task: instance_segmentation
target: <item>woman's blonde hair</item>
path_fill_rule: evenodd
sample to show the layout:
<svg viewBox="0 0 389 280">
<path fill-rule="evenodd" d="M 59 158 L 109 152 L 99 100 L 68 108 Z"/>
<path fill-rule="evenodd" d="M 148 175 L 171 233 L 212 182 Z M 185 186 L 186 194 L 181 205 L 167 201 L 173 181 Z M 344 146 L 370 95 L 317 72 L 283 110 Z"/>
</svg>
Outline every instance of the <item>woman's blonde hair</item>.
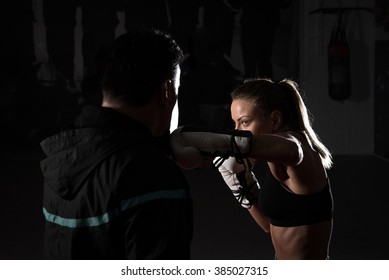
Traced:
<svg viewBox="0 0 389 280">
<path fill-rule="evenodd" d="M 251 79 L 244 81 L 244 83 L 235 89 L 231 94 L 232 99 L 244 99 L 254 101 L 256 106 L 266 114 L 269 114 L 277 109 L 282 115 L 282 123 L 280 129 L 299 131 L 305 135 L 307 140 L 310 144 L 320 155 L 323 165 L 326 169 L 330 169 L 332 165 L 332 157 L 330 152 L 320 140 L 318 136 L 314 131 L 311 124 L 311 119 L 307 109 L 299 91 L 297 83 L 289 79 L 285 79 L 279 82 L 273 82 L 272 80 L 265 78 L 260 78 L 256 79 Z"/>
</svg>

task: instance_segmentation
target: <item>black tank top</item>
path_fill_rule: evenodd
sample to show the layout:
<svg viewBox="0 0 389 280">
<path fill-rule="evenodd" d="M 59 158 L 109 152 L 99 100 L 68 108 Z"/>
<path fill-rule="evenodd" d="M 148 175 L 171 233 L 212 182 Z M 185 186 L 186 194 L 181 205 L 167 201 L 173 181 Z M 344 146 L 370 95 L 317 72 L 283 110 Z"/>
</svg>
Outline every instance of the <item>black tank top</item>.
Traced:
<svg viewBox="0 0 389 280">
<path fill-rule="evenodd" d="M 259 205 L 262 212 L 269 217 L 272 225 L 283 227 L 287 227 L 305 225 L 332 220 L 333 208 L 333 201 L 329 179 L 327 180 L 327 184 L 322 190 L 316 193 L 307 195 L 301 195 L 293 193 L 288 190 L 276 179 L 275 179 L 267 165 L 266 176 L 261 186 L 259 197 Z"/>
</svg>

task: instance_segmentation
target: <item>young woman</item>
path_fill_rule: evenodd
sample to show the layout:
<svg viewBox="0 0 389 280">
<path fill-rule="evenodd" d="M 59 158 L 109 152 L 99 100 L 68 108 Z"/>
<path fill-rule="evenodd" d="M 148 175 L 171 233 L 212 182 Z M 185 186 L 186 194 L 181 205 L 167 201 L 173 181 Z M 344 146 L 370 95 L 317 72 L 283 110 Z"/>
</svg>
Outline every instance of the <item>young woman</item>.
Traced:
<svg viewBox="0 0 389 280">
<path fill-rule="evenodd" d="M 255 79 L 246 81 L 232 92 L 231 114 L 236 130 L 233 134 L 224 134 L 200 131 L 192 128 L 180 127 L 171 134 L 172 156 L 181 167 L 190 169 L 204 166 L 204 157 L 219 157 L 216 163 L 223 178 L 241 205 L 248 209 L 253 218 L 265 231 L 270 233 L 277 259 L 327 259 L 332 229 L 332 221 L 333 203 L 329 180 L 326 170 L 331 168 L 332 161 L 330 152 L 320 141 L 311 126 L 306 106 L 301 97 L 296 83 L 286 79 L 280 82 L 274 82 L 268 79 Z M 264 160 L 268 168 L 267 174 L 261 174 L 265 180 L 259 188 L 249 162 Z"/>
<path fill-rule="evenodd" d="M 274 82 L 268 79 L 257 79 L 246 81 L 232 92 L 231 115 L 237 130 L 249 130 L 253 135 L 249 157 L 266 161 L 269 171 L 259 191 L 258 205 L 254 203 L 249 209 L 250 214 L 265 230 L 270 232 L 277 259 L 327 259 L 332 227 L 332 215 L 333 205 L 329 179 L 326 172 L 332 165 L 331 155 L 327 148 L 321 143 L 311 126 L 307 110 L 301 97 L 296 83 L 286 79 L 280 82 Z"/>
</svg>

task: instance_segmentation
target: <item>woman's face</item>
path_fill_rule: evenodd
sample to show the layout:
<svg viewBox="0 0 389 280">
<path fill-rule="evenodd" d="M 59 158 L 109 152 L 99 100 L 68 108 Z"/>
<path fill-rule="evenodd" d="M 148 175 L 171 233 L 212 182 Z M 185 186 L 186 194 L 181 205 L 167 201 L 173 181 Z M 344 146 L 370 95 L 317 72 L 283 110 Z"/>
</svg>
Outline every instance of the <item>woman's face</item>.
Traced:
<svg viewBox="0 0 389 280">
<path fill-rule="evenodd" d="M 255 105 L 254 101 L 243 99 L 234 99 L 231 105 L 231 116 L 235 124 L 235 129 L 240 130 L 248 130 L 255 134 L 267 134 L 272 133 L 273 129 L 271 118 L 269 116 L 265 116 L 264 112 L 257 107 Z"/>
</svg>

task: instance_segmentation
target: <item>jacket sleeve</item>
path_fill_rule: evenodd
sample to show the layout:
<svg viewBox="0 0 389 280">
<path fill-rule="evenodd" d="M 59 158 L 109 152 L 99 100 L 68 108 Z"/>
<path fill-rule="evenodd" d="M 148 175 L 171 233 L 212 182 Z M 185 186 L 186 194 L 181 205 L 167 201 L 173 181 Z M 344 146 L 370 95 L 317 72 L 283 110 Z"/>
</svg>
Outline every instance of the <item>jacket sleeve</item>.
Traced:
<svg viewBox="0 0 389 280">
<path fill-rule="evenodd" d="M 123 218 L 123 229 L 125 248 L 125 257 L 128 259 L 190 259 L 190 244 L 192 232 L 189 212 L 186 201 L 177 199 L 160 199 L 153 201 L 144 203 L 126 212 Z"/>
<path fill-rule="evenodd" d="M 120 184 L 122 200 L 121 205 L 122 212 L 121 217 L 121 225 L 125 249 L 125 257 L 128 259 L 190 259 L 190 244 L 192 236 L 193 225 L 192 216 L 192 203 L 187 182 L 181 172 L 174 163 L 166 159 L 153 157 L 153 165 L 157 168 L 150 168 L 149 158 L 144 157 L 138 161 L 136 165 L 125 169 Z"/>
</svg>

